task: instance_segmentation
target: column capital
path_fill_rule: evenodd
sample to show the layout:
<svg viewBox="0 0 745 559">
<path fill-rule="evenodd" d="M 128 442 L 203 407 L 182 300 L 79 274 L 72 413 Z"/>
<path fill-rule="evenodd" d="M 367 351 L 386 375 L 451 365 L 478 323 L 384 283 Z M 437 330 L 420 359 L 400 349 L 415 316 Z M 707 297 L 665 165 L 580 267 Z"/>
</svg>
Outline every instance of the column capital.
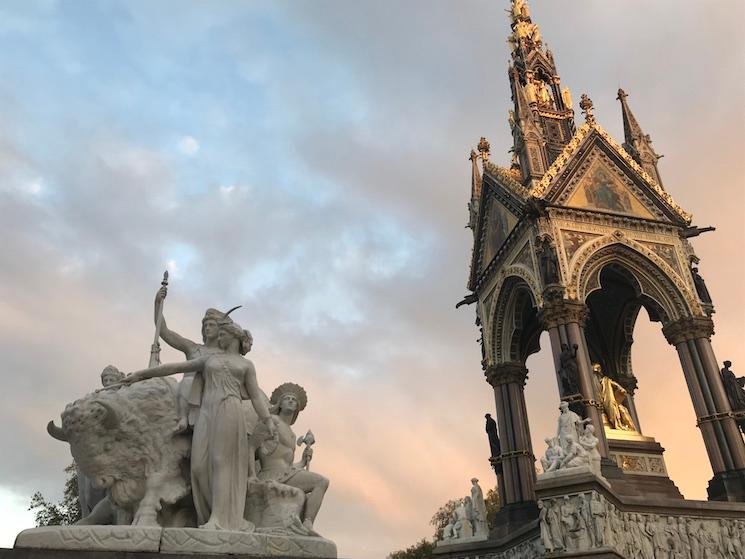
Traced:
<svg viewBox="0 0 745 559">
<path fill-rule="evenodd" d="M 562 324 L 576 323 L 583 327 L 589 315 L 589 309 L 585 304 L 578 301 L 564 299 L 564 287 L 557 288 L 549 288 L 544 291 L 543 298 L 543 305 L 538 313 L 538 317 L 545 329 L 550 329 Z"/>
<path fill-rule="evenodd" d="M 670 344 L 675 346 L 685 341 L 703 338 L 710 338 L 714 333 L 714 328 L 713 321 L 710 317 L 692 316 L 688 316 L 669 323 L 662 327 L 663 333 L 665 337 Z"/>
<path fill-rule="evenodd" d="M 509 362 L 488 366 L 484 373 L 487 381 L 491 386 L 496 387 L 503 384 L 514 383 L 518 383 L 523 387 L 526 382 L 528 371 L 526 367 L 519 363 Z"/>
</svg>

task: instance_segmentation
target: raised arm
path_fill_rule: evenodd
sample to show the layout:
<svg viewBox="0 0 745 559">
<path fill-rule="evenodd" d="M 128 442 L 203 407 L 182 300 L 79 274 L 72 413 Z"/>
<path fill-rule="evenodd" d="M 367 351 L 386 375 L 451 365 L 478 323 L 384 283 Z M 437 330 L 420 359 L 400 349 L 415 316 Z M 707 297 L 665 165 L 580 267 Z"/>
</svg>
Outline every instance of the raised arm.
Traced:
<svg viewBox="0 0 745 559">
<path fill-rule="evenodd" d="M 247 367 L 245 377 L 245 386 L 256 412 L 261 419 L 266 420 L 270 418 L 270 414 L 268 408 L 260 390 L 257 382 L 255 369 L 251 361 L 247 360 Z"/>
<path fill-rule="evenodd" d="M 160 337 L 170 346 L 188 355 L 197 344 L 194 342 L 168 329 L 165 319 L 161 314 Z M 159 311 L 167 294 L 167 287 L 161 287 L 157 293 L 154 304 L 154 320 L 157 326 Z"/>
<path fill-rule="evenodd" d="M 208 356 L 204 356 L 196 359 L 181 362 L 165 364 L 135 372 L 127 376 L 122 382 L 128 384 L 157 377 L 162 377 L 180 373 L 202 371 Z"/>
</svg>

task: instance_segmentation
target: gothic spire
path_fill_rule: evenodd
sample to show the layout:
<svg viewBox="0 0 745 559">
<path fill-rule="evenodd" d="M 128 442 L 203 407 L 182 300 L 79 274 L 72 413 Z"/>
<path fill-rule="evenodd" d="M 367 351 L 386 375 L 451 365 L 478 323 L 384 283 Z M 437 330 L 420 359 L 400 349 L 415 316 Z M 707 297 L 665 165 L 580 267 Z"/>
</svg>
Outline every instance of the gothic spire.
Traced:
<svg viewBox="0 0 745 559">
<path fill-rule="evenodd" d="M 488 160 L 489 154 L 489 143 L 483 136 L 478 144 L 479 153 L 472 149 L 469 158 L 472 164 L 471 199 L 468 205 L 469 211 L 469 221 L 467 226 L 475 231 L 482 188 L 482 176 L 478 164 L 479 156 L 484 161 Z"/>
<path fill-rule="evenodd" d="M 617 99 L 621 102 L 625 141 L 624 140 L 623 147 L 661 187 L 662 185 L 661 178 L 657 166 L 657 162 L 662 156 L 658 155 L 652 146 L 652 141 L 649 135 L 644 133 L 630 109 L 627 100 L 628 95 L 619 87 Z"/>
<path fill-rule="evenodd" d="M 538 25 L 533 22 L 526 0 L 511 0 L 510 17 L 511 33 L 508 39 L 512 50 L 509 72 L 514 110 L 509 114 L 514 141 L 513 150 L 519 160 L 524 185 L 540 179 L 574 134 L 574 112 L 571 105 L 571 95 L 567 87 L 562 90 L 553 55 L 544 43 Z"/>
</svg>

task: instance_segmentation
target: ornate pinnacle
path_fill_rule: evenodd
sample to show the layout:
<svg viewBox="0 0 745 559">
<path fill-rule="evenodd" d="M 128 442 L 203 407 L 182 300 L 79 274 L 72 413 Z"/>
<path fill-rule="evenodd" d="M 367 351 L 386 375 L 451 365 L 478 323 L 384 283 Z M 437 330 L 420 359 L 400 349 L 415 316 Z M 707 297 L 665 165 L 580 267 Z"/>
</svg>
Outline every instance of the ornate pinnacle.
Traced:
<svg viewBox="0 0 745 559">
<path fill-rule="evenodd" d="M 582 93 L 579 105 L 582 110 L 583 114 L 585 115 L 585 119 L 588 124 L 596 124 L 595 116 L 593 114 L 593 108 L 594 106 L 592 100 L 587 96 L 589 95 Z"/>
<path fill-rule="evenodd" d="M 529 8 L 527 4 L 526 0 L 512 0 L 511 13 L 511 17 L 514 22 L 520 19 L 529 19 L 530 17 Z"/>
<path fill-rule="evenodd" d="M 477 146 L 477 148 L 481 156 L 483 161 L 488 161 L 489 159 L 490 145 L 488 141 L 487 141 L 485 137 L 481 137 L 481 138 Z"/>
</svg>

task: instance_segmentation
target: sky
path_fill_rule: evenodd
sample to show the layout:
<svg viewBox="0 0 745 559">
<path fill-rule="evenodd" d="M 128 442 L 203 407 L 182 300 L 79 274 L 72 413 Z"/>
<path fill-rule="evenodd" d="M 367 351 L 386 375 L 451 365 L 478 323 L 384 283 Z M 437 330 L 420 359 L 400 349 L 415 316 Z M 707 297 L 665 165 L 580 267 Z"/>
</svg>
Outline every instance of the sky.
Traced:
<svg viewBox="0 0 745 559">
<path fill-rule="evenodd" d="M 315 527 L 338 545 L 340 557 L 374 559 L 431 535 L 430 517 L 445 501 L 466 495 L 474 475 L 486 490 L 494 486 L 482 416 L 495 408 L 492 394 L 482 375 L 473 307 L 453 308 L 465 293 L 472 239 L 466 224 L 470 182 L 469 151 L 483 135 L 491 141 L 493 162 L 508 164 L 507 0 L 458 0 L 257 2 L 9 0 L 0 4 L 0 331 L 4 367 L 0 397 L 0 447 L 0 546 L 11 546 L 16 533 L 34 523 L 26 504 L 35 490 L 60 498 L 70 451 L 45 433 L 45 424 L 98 383 L 101 369 L 111 362 L 127 372 L 146 366 L 153 334 L 152 301 L 165 268 L 172 274 L 164 312 L 170 328 L 196 341 L 204 308 L 244 306 L 231 316 L 255 336 L 251 357 L 265 392 L 288 380 L 305 386 L 310 402 L 294 427 L 299 434 L 311 427 L 317 438 L 312 468 L 332 481 Z M 616 90 L 623 86 L 639 123 L 654 139 L 665 189 L 702 225 L 718 229 L 693 240 L 716 307 L 714 348 L 719 360 L 732 359 L 735 373 L 745 375 L 745 305 L 741 277 L 745 273 L 744 52 L 741 35 L 745 6 L 740 0 L 625 2 L 532 0 L 532 13 L 574 98 L 589 93 L 599 123 L 619 141 L 624 136 Z M 632 360 L 640 383 L 636 400 L 643 430 L 665 446 L 670 475 L 687 498 L 703 499 L 711 474 L 676 354 L 642 312 L 636 329 Z M 555 429 L 558 393 L 545 334 L 541 352 L 529 358 L 526 394 L 535 454 L 544 452 L 538 441 Z M 180 353 L 164 348 L 163 361 L 181 360 Z"/>
</svg>

